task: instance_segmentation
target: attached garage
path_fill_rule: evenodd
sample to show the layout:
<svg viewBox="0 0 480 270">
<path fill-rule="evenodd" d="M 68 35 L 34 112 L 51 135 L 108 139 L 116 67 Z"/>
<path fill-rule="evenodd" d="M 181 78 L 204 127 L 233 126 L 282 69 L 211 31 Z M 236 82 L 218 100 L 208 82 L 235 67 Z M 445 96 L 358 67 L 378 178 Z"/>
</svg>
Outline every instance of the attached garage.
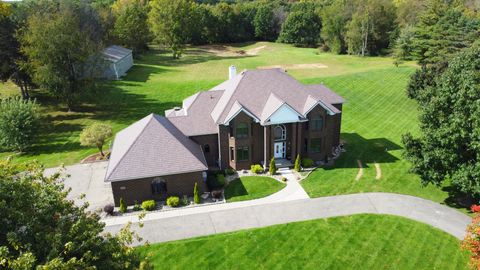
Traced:
<svg viewBox="0 0 480 270">
<path fill-rule="evenodd" d="M 129 69 L 133 66 L 133 59 L 132 50 L 127 49 L 116 45 L 112 45 L 114 46 L 107 47 L 103 52 L 104 57 L 107 62 L 107 64 L 103 74 L 103 77 L 107 79 L 119 79 L 126 74 Z"/>
<path fill-rule="evenodd" d="M 153 114 L 146 117 L 117 133 L 114 141 L 105 179 L 105 181 L 111 183 L 115 205 L 119 206 L 120 197 L 129 205 L 149 199 L 164 200 L 169 196 L 193 196 L 194 184 L 198 184 L 200 192 L 206 191 L 206 172 L 208 168 L 204 155 L 199 145 L 184 135 L 166 118 Z"/>
</svg>

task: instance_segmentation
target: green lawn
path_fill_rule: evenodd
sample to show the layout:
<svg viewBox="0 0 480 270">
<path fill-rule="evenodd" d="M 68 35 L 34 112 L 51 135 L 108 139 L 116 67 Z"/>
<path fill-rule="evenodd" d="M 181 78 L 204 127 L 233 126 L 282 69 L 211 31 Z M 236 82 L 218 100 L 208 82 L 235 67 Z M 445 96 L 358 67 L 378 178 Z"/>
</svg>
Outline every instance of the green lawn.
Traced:
<svg viewBox="0 0 480 270">
<path fill-rule="evenodd" d="M 286 185 L 278 181 L 269 177 L 255 176 L 245 176 L 247 177 L 242 177 L 229 183 L 225 190 L 225 197 L 227 202 L 231 202 L 249 200 L 265 197 L 278 191 L 285 187 Z"/>
<path fill-rule="evenodd" d="M 347 99 L 343 109 L 341 138 L 346 144 L 347 152 L 342 155 L 333 168 L 318 169 L 301 183 L 311 197 L 316 197 L 350 193 L 380 191 L 407 194 L 421 197 L 453 206 L 458 208 L 456 196 L 461 197 L 450 187 L 421 186 L 419 177 L 408 172 L 410 164 L 402 158 L 403 147 L 401 141 L 401 135 L 407 132 L 418 133 L 417 111 L 415 102 L 407 98 L 405 92 L 405 86 L 413 69 L 408 67 L 402 68 L 389 68 L 319 79 L 310 79 L 305 81 L 312 83 L 322 81 Z M 362 162 L 364 169 L 363 177 L 356 181 L 356 176 L 359 170 L 357 160 Z M 376 172 L 375 163 L 379 164 L 381 171 L 381 179 L 376 179 Z"/>
<path fill-rule="evenodd" d="M 400 217 L 381 215 L 356 215 L 350 216 L 293 223 L 231 233 L 158 244 L 137 248 L 142 257 L 148 254 L 156 269 L 443 269 L 468 269 L 468 255 L 460 249 L 460 243 L 456 238 L 430 226 Z"/>
<path fill-rule="evenodd" d="M 326 77 L 351 74 L 381 69 L 394 69 L 390 58 L 374 57 L 361 57 L 320 53 L 318 49 L 306 48 L 296 48 L 290 45 L 260 42 L 234 45 L 238 51 L 265 46 L 258 55 L 244 56 L 220 56 L 198 48 L 190 48 L 180 60 L 172 60 L 169 54 L 154 49 L 135 61 L 135 65 L 124 79 L 103 84 L 73 112 L 67 112 L 64 107 L 60 106 L 58 100 L 38 92 L 31 93 L 43 106 L 42 114 L 46 117 L 45 123 L 39 131 L 39 143 L 33 147 L 25 154 L 19 155 L 9 152 L 0 153 L 0 158 L 14 155 L 14 160 L 19 162 L 37 159 L 48 167 L 56 166 L 62 163 L 66 165 L 76 163 L 90 154 L 97 152 L 95 148 L 81 147 L 79 141 L 79 133 L 87 125 L 95 121 L 99 121 L 111 124 L 115 132 L 118 131 L 152 112 L 163 114 L 164 110 L 180 105 L 182 100 L 200 90 L 206 90 L 225 80 L 228 75 L 228 66 L 234 64 L 240 70 L 272 65 L 287 64 L 322 63 L 328 68 L 314 69 L 288 70 L 297 79 L 322 81 Z M 4 96 L 15 92 L 12 83 L 0 84 L 0 92 Z"/>
</svg>

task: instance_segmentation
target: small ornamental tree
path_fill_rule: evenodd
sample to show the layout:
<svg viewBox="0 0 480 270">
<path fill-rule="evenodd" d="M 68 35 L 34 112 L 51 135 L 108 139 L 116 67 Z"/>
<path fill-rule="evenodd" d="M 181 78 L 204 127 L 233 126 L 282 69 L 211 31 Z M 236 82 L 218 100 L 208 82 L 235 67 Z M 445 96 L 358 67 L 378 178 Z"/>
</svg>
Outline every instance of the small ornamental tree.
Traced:
<svg viewBox="0 0 480 270">
<path fill-rule="evenodd" d="M 35 137 L 38 133 L 38 128 L 40 120 L 39 109 L 35 101 L 25 100 L 19 97 L 2 100 L 0 100 L 0 146 L 6 149 L 19 151 L 21 152 L 33 143 Z"/>
<path fill-rule="evenodd" d="M 470 251 L 470 259 L 471 265 L 473 269 L 480 269 L 480 214 L 477 212 L 472 220 L 472 222 L 467 228 L 467 233 L 462 243 L 462 249 Z"/>
<path fill-rule="evenodd" d="M 99 150 L 102 156 L 104 156 L 103 150 L 103 146 L 108 138 L 112 137 L 112 130 L 110 126 L 104 124 L 96 123 L 92 125 L 85 128 L 80 135 L 80 139 L 81 145 L 86 146 L 96 146 Z"/>
<path fill-rule="evenodd" d="M 300 155 L 297 155 L 296 160 L 295 158 L 294 170 L 298 172 L 300 172 L 301 168 L 301 162 Z"/>
<path fill-rule="evenodd" d="M 198 188 L 198 186 L 197 182 L 195 182 L 194 189 L 194 202 L 195 204 L 199 204 L 200 202 L 200 196 Z"/>
<path fill-rule="evenodd" d="M 272 156 L 271 162 L 270 160 L 269 171 L 270 175 L 272 175 L 276 174 L 277 169 L 276 167 L 275 160 Z"/>
<path fill-rule="evenodd" d="M 123 198 L 120 198 L 120 204 L 119 211 L 122 213 L 126 213 L 127 211 L 127 205 L 125 203 Z"/>
</svg>

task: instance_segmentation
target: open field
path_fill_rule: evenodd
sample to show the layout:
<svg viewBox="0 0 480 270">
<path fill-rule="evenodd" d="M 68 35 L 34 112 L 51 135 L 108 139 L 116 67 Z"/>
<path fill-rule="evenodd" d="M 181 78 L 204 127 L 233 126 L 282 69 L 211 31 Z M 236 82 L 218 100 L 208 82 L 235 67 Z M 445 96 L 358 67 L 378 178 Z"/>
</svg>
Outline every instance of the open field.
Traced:
<svg viewBox="0 0 480 270">
<path fill-rule="evenodd" d="M 270 195 L 279 191 L 286 186 L 282 183 L 274 179 L 269 177 L 257 176 L 245 176 L 231 182 L 228 185 L 225 189 L 225 197 L 227 202 L 231 202 L 249 200 L 261 198 Z"/>
<path fill-rule="evenodd" d="M 149 256 L 156 269 L 443 269 L 468 269 L 468 255 L 460 250 L 459 241 L 454 237 L 427 225 L 395 216 L 363 215 L 325 219 L 279 225 L 260 229 L 249 230 L 160 244 L 156 244 L 138 249 L 142 256 Z"/>
</svg>

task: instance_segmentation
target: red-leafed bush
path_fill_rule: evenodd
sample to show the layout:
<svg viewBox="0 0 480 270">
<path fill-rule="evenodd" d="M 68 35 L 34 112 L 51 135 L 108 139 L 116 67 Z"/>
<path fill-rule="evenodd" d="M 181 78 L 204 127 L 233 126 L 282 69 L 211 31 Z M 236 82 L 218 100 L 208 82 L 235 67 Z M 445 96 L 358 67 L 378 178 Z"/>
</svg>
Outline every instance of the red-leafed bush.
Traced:
<svg viewBox="0 0 480 270">
<path fill-rule="evenodd" d="M 470 251 L 470 260 L 472 268 L 480 270 L 480 214 L 476 214 L 474 218 L 473 217 L 472 222 L 467 228 L 467 233 L 462 243 L 462 249 Z"/>
<path fill-rule="evenodd" d="M 476 213 L 480 212 L 480 205 L 473 204 L 475 205 L 472 205 L 470 209 L 471 209 L 472 212 Z"/>
</svg>

